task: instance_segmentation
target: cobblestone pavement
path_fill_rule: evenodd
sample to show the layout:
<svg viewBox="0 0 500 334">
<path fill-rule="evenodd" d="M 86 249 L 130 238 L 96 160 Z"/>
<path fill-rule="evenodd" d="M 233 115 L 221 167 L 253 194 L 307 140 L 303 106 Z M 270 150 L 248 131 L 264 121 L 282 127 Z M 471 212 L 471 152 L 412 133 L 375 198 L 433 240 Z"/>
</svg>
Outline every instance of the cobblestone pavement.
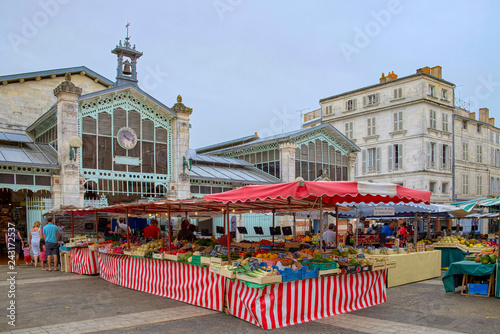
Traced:
<svg viewBox="0 0 500 334">
<path fill-rule="evenodd" d="M 138 333 L 191 333 L 195 332 L 216 333 L 256 333 L 265 331 L 249 323 L 223 313 L 208 310 L 165 298 L 151 295 L 117 286 L 102 280 L 97 276 L 86 276 L 56 272 L 43 272 L 38 268 L 19 266 L 16 281 L 16 327 L 8 326 L 6 314 L 9 299 L 3 297 L 8 295 L 7 266 L 0 266 L 0 303 L 2 318 L 0 325 L 0 333 Z M 500 299 L 461 296 L 459 292 L 445 294 L 440 278 L 388 289 L 387 303 L 373 307 L 308 323 L 301 324 L 271 331 L 278 333 L 441 333 L 500 333 Z"/>
</svg>

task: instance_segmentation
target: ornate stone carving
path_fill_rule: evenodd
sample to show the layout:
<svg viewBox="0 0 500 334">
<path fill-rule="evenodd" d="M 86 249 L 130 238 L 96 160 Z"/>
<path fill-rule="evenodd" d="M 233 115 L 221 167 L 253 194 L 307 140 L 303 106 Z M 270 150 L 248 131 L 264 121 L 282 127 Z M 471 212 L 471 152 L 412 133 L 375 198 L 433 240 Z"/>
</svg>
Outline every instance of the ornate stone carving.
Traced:
<svg viewBox="0 0 500 334">
<path fill-rule="evenodd" d="M 72 163 L 68 163 L 63 165 L 63 173 L 68 176 L 72 176 L 75 177 L 79 176 L 79 168 L 77 164 Z"/>
<path fill-rule="evenodd" d="M 189 132 L 189 126 L 187 122 L 180 122 L 179 127 L 179 131 L 183 133 L 185 133 Z"/>
<path fill-rule="evenodd" d="M 172 110 L 177 113 L 184 113 L 189 115 L 191 114 L 193 110 L 192 109 L 187 107 L 182 103 L 182 99 L 181 95 L 178 95 L 177 99 L 177 103 L 172 107 Z"/>
<path fill-rule="evenodd" d="M 66 115 L 71 116 L 76 116 L 77 114 L 77 109 L 75 104 L 71 103 L 65 103 L 63 109 Z"/>
<path fill-rule="evenodd" d="M 82 93 L 82 88 L 80 88 L 74 85 L 71 81 L 71 75 L 70 73 L 66 73 L 65 77 L 65 81 L 63 81 L 60 85 L 55 88 L 53 92 L 55 96 L 62 92 L 77 94 L 79 97 Z"/>
<path fill-rule="evenodd" d="M 186 182 L 188 182 L 190 178 L 189 179 L 189 174 L 188 174 L 184 172 L 180 174 L 179 175 L 179 181 Z"/>
</svg>

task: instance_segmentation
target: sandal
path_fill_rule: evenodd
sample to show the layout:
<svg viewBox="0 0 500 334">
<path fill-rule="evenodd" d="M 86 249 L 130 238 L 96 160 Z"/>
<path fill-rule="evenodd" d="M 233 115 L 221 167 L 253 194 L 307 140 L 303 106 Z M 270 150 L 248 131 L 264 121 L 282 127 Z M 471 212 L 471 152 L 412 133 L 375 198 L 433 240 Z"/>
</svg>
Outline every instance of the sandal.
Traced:
<svg viewBox="0 0 500 334">
<path fill-rule="evenodd" d="M 54 271 L 59 271 L 59 269 L 57 268 L 55 268 Z"/>
<path fill-rule="evenodd" d="M 52 271 L 52 269 L 47 269 L 47 271 Z"/>
<path fill-rule="evenodd" d="M 43 271 L 47 271 L 49 269 L 44 268 L 40 269 Z"/>
</svg>

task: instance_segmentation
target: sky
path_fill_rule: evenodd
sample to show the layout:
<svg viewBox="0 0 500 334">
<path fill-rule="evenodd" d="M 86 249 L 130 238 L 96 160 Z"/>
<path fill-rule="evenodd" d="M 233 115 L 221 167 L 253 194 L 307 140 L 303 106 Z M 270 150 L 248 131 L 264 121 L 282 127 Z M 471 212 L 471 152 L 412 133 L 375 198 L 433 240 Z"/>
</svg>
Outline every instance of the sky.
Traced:
<svg viewBox="0 0 500 334">
<path fill-rule="evenodd" d="M 472 113 L 485 106 L 500 125 L 500 64 L 498 60 L 500 28 L 500 1 L 450 1 L 402 0 L 360 1 L 226 0 L 101 1 L 57 0 L 11 1 L 0 0 L 0 50 L 2 57 L 0 64 L 0 76 L 83 65 L 114 81 L 116 74 L 116 56 L 109 52 L 126 36 L 125 24 L 130 21 L 131 43 L 144 54 L 138 61 L 139 87 L 168 106 L 173 106 L 178 94 L 182 95 L 184 104 L 192 108 L 190 148 L 196 148 L 254 134 L 266 136 L 299 129 L 301 125 L 300 114 L 317 109 L 321 98 L 378 83 L 381 74 L 393 71 L 401 77 L 413 74 L 420 67 L 442 65 L 444 79 L 456 84 L 455 97 L 469 103 Z"/>
</svg>

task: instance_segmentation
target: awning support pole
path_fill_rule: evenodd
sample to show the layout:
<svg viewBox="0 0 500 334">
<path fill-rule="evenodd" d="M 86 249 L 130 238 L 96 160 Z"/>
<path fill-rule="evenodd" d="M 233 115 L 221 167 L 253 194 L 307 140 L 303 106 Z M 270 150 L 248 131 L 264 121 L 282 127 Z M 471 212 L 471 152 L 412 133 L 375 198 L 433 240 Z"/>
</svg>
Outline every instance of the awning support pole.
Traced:
<svg viewBox="0 0 500 334">
<path fill-rule="evenodd" d="M 74 213 L 72 210 L 71 214 L 72 228 L 72 238 L 74 238 Z"/>
<path fill-rule="evenodd" d="M 129 225 L 129 210 L 127 206 L 126 211 L 126 224 L 127 228 L 126 232 L 127 242 L 127 249 L 130 249 L 130 242 Z"/>
<path fill-rule="evenodd" d="M 230 264 L 232 263 L 231 258 L 231 237 L 230 233 L 229 216 L 229 202 L 226 206 L 225 215 L 226 213 L 226 235 L 228 254 L 228 263 Z"/>
<path fill-rule="evenodd" d="M 168 245 L 170 251 L 171 249 L 171 228 L 170 224 L 171 220 L 171 216 L 170 205 L 168 205 L 168 216 L 167 227 L 168 241 Z"/>
<path fill-rule="evenodd" d="M 95 212 L 96 222 L 96 243 L 100 242 L 99 241 L 98 232 L 99 234 L 98 227 L 98 211 L 96 208 Z"/>
<path fill-rule="evenodd" d="M 273 228 L 274 230 L 275 224 L 275 209 L 273 209 L 272 212 L 273 216 L 272 217 L 272 222 Z M 274 245 L 275 238 L 274 233 L 272 236 L 272 241 Z"/>
<path fill-rule="evenodd" d="M 320 251 L 323 251 L 323 214 L 322 201 L 322 197 L 320 197 L 320 201 L 319 205 L 320 205 L 319 219 L 319 223 L 318 223 L 320 231 Z"/>
</svg>

